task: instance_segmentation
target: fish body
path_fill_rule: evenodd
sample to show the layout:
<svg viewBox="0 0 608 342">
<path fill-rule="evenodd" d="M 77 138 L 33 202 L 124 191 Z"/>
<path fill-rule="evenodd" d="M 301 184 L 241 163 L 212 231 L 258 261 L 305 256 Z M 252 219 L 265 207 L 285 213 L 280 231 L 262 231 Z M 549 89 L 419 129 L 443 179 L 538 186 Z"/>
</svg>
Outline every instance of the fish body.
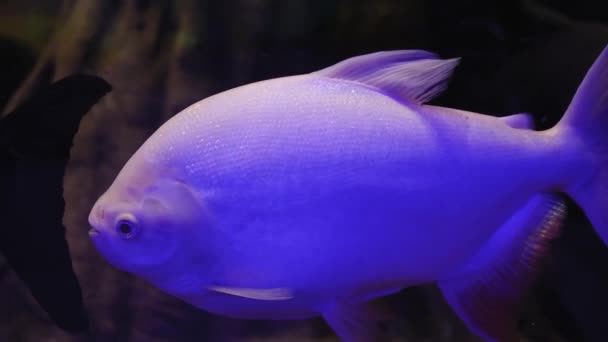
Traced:
<svg viewBox="0 0 608 342">
<path fill-rule="evenodd" d="M 184 179 L 202 197 L 213 217 L 218 236 L 224 255 L 214 262 L 224 264 L 214 282 L 240 287 L 300 287 L 311 289 L 332 286 L 342 290 L 346 284 L 357 284 L 398 277 L 412 285 L 435 279 L 478 249 L 500 224 L 535 193 L 555 185 L 528 176 L 532 168 L 551 167 L 554 148 L 542 134 L 512 128 L 496 118 L 465 112 L 454 113 L 440 108 L 406 106 L 383 94 L 351 82 L 307 76 L 273 80 L 232 90 L 193 106 L 166 124 L 141 150 L 145 159 L 171 167 L 184 166 Z M 168 148 L 180 152 L 166 154 L 160 158 Z M 472 226 L 477 229 L 457 229 Z"/>
<path fill-rule="evenodd" d="M 577 171 L 592 163 L 579 153 L 582 143 L 557 128 L 539 133 L 507 120 L 464 111 L 425 105 L 426 101 L 441 92 L 458 60 L 438 60 L 434 55 L 418 50 L 363 55 L 312 74 L 286 77 L 246 85 L 209 97 L 187 108 L 160 127 L 130 159 L 107 192 L 98 200 L 90 216 L 95 244 L 111 263 L 122 269 L 140 275 L 167 292 L 208 311 L 239 318 L 301 318 L 322 314 L 344 340 L 373 340 L 371 329 L 353 330 L 350 319 L 362 325 L 361 304 L 409 286 L 469 276 L 494 265 L 479 258 L 510 263 L 510 254 L 527 253 L 525 241 L 531 241 L 532 249 L 546 237 L 530 240 L 543 227 L 555 228 L 555 202 L 546 195 L 566 188 L 577 176 Z M 492 340 L 504 332 L 483 325 L 478 335 Z M 136 232 L 137 238 L 126 238 L 117 227 Z M 450 290 L 457 286 L 446 286 L 444 292 L 450 303 Z M 459 312 L 465 321 L 476 313 Z"/>
</svg>

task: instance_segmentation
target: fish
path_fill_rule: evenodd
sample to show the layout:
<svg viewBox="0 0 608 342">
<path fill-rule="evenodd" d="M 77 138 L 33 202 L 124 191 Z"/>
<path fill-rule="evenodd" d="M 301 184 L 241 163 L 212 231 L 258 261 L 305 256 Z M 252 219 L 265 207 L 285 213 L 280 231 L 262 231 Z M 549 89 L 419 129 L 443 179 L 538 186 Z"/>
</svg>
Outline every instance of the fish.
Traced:
<svg viewBox="0 0 608 342">
<path fill-rule="evenodd" d="M 14 271 L 55 325 L 68 332 L 79 333 L 89 329 L 89 321 L 82 297 L 82 291 L 74 270 L 62 220 L 65 206 L 63 195 L 63 177 L 73 143 L 80 121 L 101 98 L 111 90 L 109 83 L 97 76 L 76 73 L 66 77 L 40 89 L 15 109 L 0 119 L 0 216 L 2 220 L 0 227 L 0 250 L 8 266 Z"/>
<path fill-rule="evenodd" d="M 558 239 L 567 211 L 565 195 L 581 206 L 604 243 L 608 243 L 608 137 L 608 52 L 605 48 L 588 71 L 562 120 L 550 129 L 535 131 L 531 117 L 523 113 L 499 117 L 428 104 L 445 89 L 460 59 L 444 59 L 424 49 L 384 51 L 352 57 L 318 71 L 255 82 L 224 91 L 196 102 L 162 124 L 135 152 L 91 209 L 89 234 L 98 252 L 115 268 L 136 275 L 161 290 L 207 312 L 241 319 L 300 319 L 321 316 L 343 341 L 379 341 L 383 333 L 377 322 L 387 317 L 376 301 L 410 286 L 436 284 L 451 307 L 474 334 L 487 341 L 517 341 L 518 306 L 540 268 L 553 240 Z"/>
</svg>

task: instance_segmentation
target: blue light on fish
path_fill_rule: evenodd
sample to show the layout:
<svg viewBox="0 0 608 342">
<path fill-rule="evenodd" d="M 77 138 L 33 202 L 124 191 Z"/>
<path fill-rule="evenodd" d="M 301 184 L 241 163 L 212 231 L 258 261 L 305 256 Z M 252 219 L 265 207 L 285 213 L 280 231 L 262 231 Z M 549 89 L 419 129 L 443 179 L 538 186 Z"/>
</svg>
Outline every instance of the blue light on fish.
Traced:
<svg viewBox="0 0 608 342">
<path fill-rule="evenodd" d="M 197 102 L 168 121 L 131 157 L 107 192 L 98 200 L 89 217 L 94 245 L 114 266 L 141 277 L 170 294 L 210 312 L 240 318 L 294 319 L 322 315 L 344 341 L 376 341 L 379 332 L 373 321 L 381 316 L 369 301 L 409 286 L 436 282 L 455 311 L 477 335 L 487 340 L 516 341 L 517 301 L 527 288 L 549 243 L 558 233 L 566 211 L 558 192 L 571 196 L 586 212 L 602 239 L 608 243 L 608 170 L 606 130 L 608 123 L 608 52 L 606 48 L 589 71 L 563 120 L 552 129 L 540 132 L 532 130 L 530 118 L 521 114 L 500 119 L 480 114 L 424 104 L 443 91 L 459 59 L 442 60 L 432 53 L 414 50 L 382 52 L 355 57 L 314 73 L 261 81 L 233 89 Z"/>
</svg>

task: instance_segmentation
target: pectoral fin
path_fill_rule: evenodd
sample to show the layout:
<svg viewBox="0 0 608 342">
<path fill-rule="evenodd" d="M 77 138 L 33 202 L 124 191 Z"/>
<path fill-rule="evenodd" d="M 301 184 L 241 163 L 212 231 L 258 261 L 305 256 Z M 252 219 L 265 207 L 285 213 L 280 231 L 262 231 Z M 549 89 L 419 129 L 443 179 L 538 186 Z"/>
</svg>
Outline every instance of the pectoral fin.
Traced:
<svg viewBox="0 0 608 342">
<path fill-rule="evenodd" d="M 385 335 L 379 324 L 380 321 L 391 319 L 392 315 L 382 303 L 378 301 L 372 301 L 357 304 L 353 304 L 341 302 L 334 302 L 323 312 L 323 316 L 326 321 L 339 337 L 345 342 L 379 342 L 387 340 Z"/>
<path fill-rule="evenodd" d="M 503 225 L 481 250 L 463 267 L 445 279 L 439 281 L 438 284 L 448 303 L 473 332 L 488 341 L 518 341 L 517 327 L 520 299 L 530 287 L 540 267 L 543 256 L 547 254 L 551 241 L 559 235 L 566 212 L 565 201 L 557 195 L 544 194 L 536 196 L 522 209 Z"/>
<path fill-rule="evenodd" d="M 250 299 L 270 301 L 275 301 L 288 300 L 293 298 L 293 293 L 291 289 L 285 288 L 275 288 L 263 289 L 245 288 L 231 287 L 213 286 L 209 286 L 209 290 L 221 293 Z"/>
</svg>

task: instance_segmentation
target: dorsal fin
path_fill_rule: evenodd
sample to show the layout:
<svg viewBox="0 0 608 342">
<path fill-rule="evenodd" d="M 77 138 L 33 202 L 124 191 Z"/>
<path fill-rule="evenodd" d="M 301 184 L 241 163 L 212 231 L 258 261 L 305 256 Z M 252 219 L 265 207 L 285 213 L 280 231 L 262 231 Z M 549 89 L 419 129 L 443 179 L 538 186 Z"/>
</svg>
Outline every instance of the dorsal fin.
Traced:
<svg viewBox="0 0 608 342">
<path fill-rule="evenodd" d="M 326 77 L 354 81 L 368 85 L 399 99 L 421 104 L 431 100 L 445 89 L 454 69 L 459 63 L 460 58 L 443 60 L 433 53 L 421 50 L 398 50 L 373 53 L 350 58 L 314 73 Z"/>
</svg>

